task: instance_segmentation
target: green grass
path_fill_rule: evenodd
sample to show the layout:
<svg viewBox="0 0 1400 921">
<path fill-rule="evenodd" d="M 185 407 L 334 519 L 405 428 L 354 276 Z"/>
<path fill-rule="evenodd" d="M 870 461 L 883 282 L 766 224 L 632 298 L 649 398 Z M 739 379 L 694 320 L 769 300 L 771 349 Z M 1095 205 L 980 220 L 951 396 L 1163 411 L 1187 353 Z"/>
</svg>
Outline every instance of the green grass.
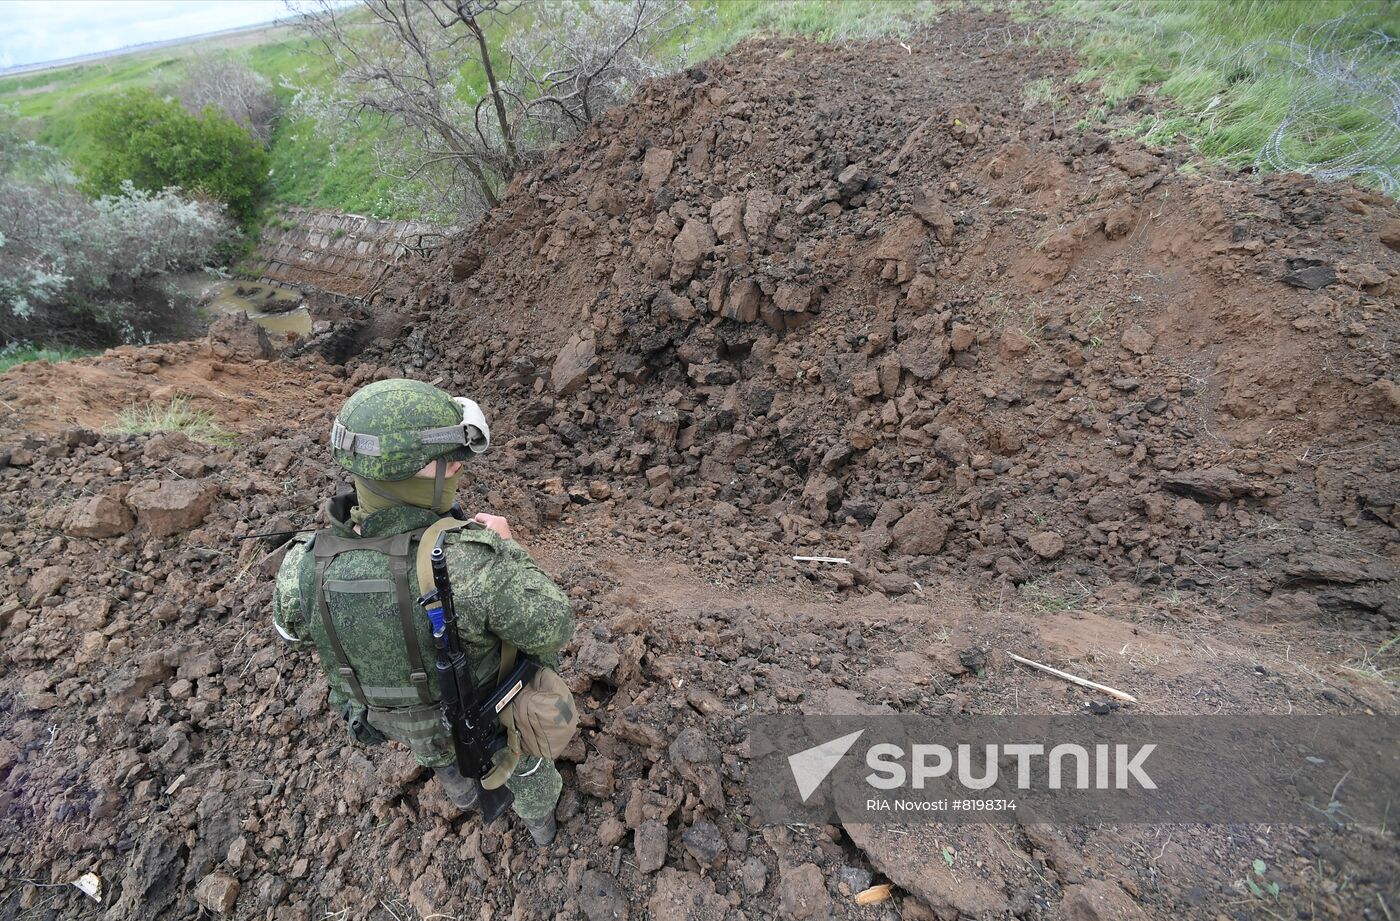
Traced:
<svg viewBox="0 0 1400 921">
<path fill-rule="evenodd" d="M 187 397 L 177 397 L 163 406 L 152 403 L 130 407 L 118 413 L 117 422 L 108 431 L 114 434 L 142 434 L 158 432 L 182 432 L 190 438 L 207 444 L 228 445 L 236 443 L 236 436 L 215 425 L 211 412 L 191 409 Z"/>
<path fill-rule="evenodd" d="M 1054 0 L 1049 7 L 1084 63 L 1078 82 L 1100 81 L 1105 109 L 1079 127 L 1108 118 L 1108 110 L 1144 91 L 1159 96 L 1155 113 L 1133 119 L 1130 132 L 1160 144 L 1185 137 L 1208 157 L 1238 165 L 1253 162 L 1309 81 L 1289 64 L 1282 43 L 1330 19 L 1347 15 L 1348 27 L 1332 38 L 1343 46 L 1383 35 L 1400 37 L 1400 4 L 1347 0 Z M 718 0 L 693 34 L 675 36 L 668 50 L 690 64 L 724 53 L 745 38 L 755 35 L 802 35 L 821 41 L 859 40 L 906 33 L 945 10 L 982 4 L 945 0 Z M 271 140 L 270 206 L 324 207 L 389 218 L 409 217 L 393 199 L 393 182 L 377 174 L 373 146 L 392 129 L 371 120 L 337 147 L 307 119 L 289 118 L 280 121 Z M 80 165 L 89 153 L 80 126 L 83 116 L 109 92 L 172 80 L 189 56 L 219 52 L 220 46 L 206 42 L 0 80 L 0 104 L 12 104 L 38 127 L 37 137 Z M 1373 149 L 1380 168 L 1400 177 L 1400 133 L 1377 115 L 1376 106 L 1338 103 L 1310 113 L 1284 141 L 1280 159 L 1307 166 Z M 325 87 L 334 79 L 327 61 L 298 33 L 285 27 L 235 39 L 235 51 L 271 81 L 284 103 L 294 95 L 283 83 Z M 1394 75 L 1400 50 L 1358 53 L 1356 63 L 1362 73 Z M 1043 79 L 1026 87 L 1021 103 L 1028 108 L 1059 103 L 1053 86 Z M 473 62 L 464 70 L 463 91 L 482 91 L 485 77 Z M 496 46 L 523 22 L 519 17 L 492 23 L 492 40 Z M 998 4 L 1018 21 L 1030 21 L 1039 7 Z"/>
<path fill-rule="evenodd" d="M 16 366 L 29 362 L 44 360 L 55 363 L 97 354 L 100 350 L 76 348 L 65 346 L 42 347 L 19 343 L 14 343 L 0 350 L 0 374 Z"/>
<path fill-rule="evenodd" d="M 1363 89 L 1367 80 L 1377 85 L 1400 74 L 1400 44 L 1385 44 L 1400 39 L 1400 4 L 1341 0 L 1059 0 L 1048 9 L 1070 25 L 1069 40 L 1086 66 L 1074 78 L 1080 83 L 1096 80 L 1110 109 L 1142 92 L 1159 96 L 1155 112 L 1135 119 L 1131 132 L 1155 144 L 1187 139 L 1206 157 L 1237 165 L 1260 162 L 1328 175 L 1333 167 L 1354 172 L 1357 179 L 1395 191 L 1400 180 L 1400 128 L 1383 94 Z M 1299 65 L 1308 54 L 1348 64 L 1348 81 L 1334 81 Z M 1324 23 L 1344 17 L 1337 29 L 1322 29 Z M 1290 127 L 1274 136 L 1287 117 Z"/>
<path fill-rule="evenodd" d="M 720 0 L 715 6 L 715 18 L 704 31 L 692 37 L 686 55 L 690 62 L 700 61 L 728 51 L 745 38 L 760 34 L 803 36 L 822 42 L 865 40 L 907 33 L 919 23 L 933 19 L 943 10 L 957 4 L 932 0 L 759 0 Z"/>
</svg>

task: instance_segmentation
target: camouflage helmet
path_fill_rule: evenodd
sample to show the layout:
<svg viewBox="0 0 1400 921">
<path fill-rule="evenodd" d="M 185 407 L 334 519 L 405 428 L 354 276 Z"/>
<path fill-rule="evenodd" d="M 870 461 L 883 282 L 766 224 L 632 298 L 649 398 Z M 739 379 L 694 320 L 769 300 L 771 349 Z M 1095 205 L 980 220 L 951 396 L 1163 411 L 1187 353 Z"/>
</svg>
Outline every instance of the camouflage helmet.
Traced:
<svg viewBox="0 0 1400 921">
<path fill-rule="evenodd" d="M 333 425 L 330 438 L 336 463 L 364 479 L 391 481 L 407 479 L 434 460 L 466 460 L 488 448 L 491 435 L 483 414 L 476 402 L 463 398 L 455 398 L 428 383 L 404 379 L 377 380 L 355 392 L 343 405 Z"/>
</svg>

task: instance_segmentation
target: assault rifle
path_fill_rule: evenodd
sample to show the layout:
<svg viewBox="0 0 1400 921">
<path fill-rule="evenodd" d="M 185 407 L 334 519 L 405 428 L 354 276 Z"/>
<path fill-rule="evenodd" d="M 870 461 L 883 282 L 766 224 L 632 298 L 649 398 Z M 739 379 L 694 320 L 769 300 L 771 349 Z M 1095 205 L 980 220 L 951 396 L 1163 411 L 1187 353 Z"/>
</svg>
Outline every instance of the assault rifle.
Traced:
<svg viewBox="0 0 1400 921">
<path fill-rule="evenodd" d="M 457 632 L 457 617 L 444 551 L 445 533 L 439 536 L 430 554 L 433 587 L 417 601 L 423 606 L 431 624 L 437 656 L 436 668 L 441 698 L 442 722 L 452 735 L 458 771 L 465 777 L 479 781 L 495 768 L 493 755 L 506 745 L 506 733 L 499 721 L 499 714 L 529 682 L 539 667 L 531 658 L 521 656 L 505 679 L 483 701 Z M 481 788 L 479 802 L 484 821 L 491 824 L 513 801 L 513 793 L 503 785 L 493 790 Z"/>
</svg>

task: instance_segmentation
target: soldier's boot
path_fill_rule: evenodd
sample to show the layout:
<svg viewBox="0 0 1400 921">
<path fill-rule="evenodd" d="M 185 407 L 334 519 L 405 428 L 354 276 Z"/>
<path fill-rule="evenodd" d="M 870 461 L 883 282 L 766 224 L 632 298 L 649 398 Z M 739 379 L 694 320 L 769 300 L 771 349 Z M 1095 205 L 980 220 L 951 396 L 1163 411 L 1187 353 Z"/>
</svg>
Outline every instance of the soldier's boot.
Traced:
<svg viewBox="0 0 1400 921">
<path fill-rule="evenodd" d="M 455 765 L 451 765 L 436 769 L 436 774 L 450 801 L 465 812 L 473 811 L 477 808 L 480 795 L 480 788 L 477 780 L 465 777 L 458 771 Z"/>
<path fill-rule="evenodd" d="M 534 843 L 538 846 L 543 847 L 551 844 L 555 837 L 557 830 L 556 816 L 551 812 L 541 819 L 529 820 L 525 822 Z"/>
</svg>

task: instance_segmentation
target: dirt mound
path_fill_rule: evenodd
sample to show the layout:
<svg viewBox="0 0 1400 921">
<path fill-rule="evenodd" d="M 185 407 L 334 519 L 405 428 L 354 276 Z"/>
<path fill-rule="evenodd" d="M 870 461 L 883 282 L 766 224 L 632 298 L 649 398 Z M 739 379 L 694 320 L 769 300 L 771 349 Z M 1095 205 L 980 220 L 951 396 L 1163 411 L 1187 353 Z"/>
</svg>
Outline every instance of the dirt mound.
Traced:
<svg viewBox="0 0 1400 921">
<path fill-rule="evenodd" d="M 1126 582 L 1149 595 L 1200 593 L 1262 618 L 1310 619 L 1324 612 L 1381 626 L 1396 621 L 1397 388 L 1393 357 L 1400 283 L 1395 204 L 1376 194 L 1290 176 L 1193 175 L 1178 152 L 1151 152 L 1074 125 L 1090 97 L 1028 111 L 1013 91 L 1028 76 L 1064 78 L 1065 61 L 973 45 L 955 39 L 845 51 L 765 42 L 646 88 L 635 104 L 613 111 L 550 168 L 521 178 L 470 241 L 449 251 L 416 289 L 423 323 L 404 340 L 364 358 L 443 377 L 516 425 L 511 472 L 549 481 L 535 504 L 552 515 L 561 502 L 606 502 L 639 531 L 665 535 L 678 523 L 706 536 L 690 553 L 737 578 L 793 576 L 786 555 L 817 552 L 851 558 L 852 567 L 819 575 L 841 587 L 901 594 L 955 566 L 1018 584 L 1050 578 L 1091 588 Z"/>
<path fill-rule="evenodd" d="M 748 820 L 746 716 L 771 712 L 1075 713 L 1101 700 L 1007 661 L 1007 649 L 1134 691 L 1146 713 L 1396 712 L 1376 649 L 1396 614 L 1395 260 L 1384 199 L 1295 179 L 1182 174 L 1179 159 L 1071 128 L 1085 99 L 1048 111 L 1023 108 L 1016 87 L 1073 71 L 1049 52 L 997 46 L 998 19 L 968 14 L 912 41 L 851 48 L 766 41 L 649 87 L 537 173 L 523 176 L 477 234 L 422 273 L 390 281 L 419 326 L 348 363 L 235 358 L 236 339 L 128 350 L 72 365 L 18 369 L 0 379 L 9 415 L 0 434 L 0 638 L 0 920 L 95 912 L 66 881 L 98 872 L 112 918 L 514 917 L 666 918 L 1207 917 L 1255 910 L 1243 881 L 1263 859 L 1291 908 L 1336 917 L 1368 917 L 1400 865 L 1393 836 L 1357 828 L 941 826 L 756 828 Z M 488 410 L 499 445 L 476 465 L 463 504 L 506 513 L 577 604 L 581 622 L 562 669 L 580 697 L 584 733 L 565 759 L 560 838 L 543 856 L 509 823 L 487 829 L 456 811 L 405 751 L 350 746 L 310 657 L 289 655 L 272 632 L 268 610 L 277 539 L 234 539 L 306 525 L 333 485 L 322 438 L 332 412 L 359 383 L 406 372 L 472 395 Z M 116 407 L 186 387 L 241 444 L 208 446 L 177 435 L 98 436 Z M 885 879 L 898 885 L 894 899 L 862 909 L 852 894 Z M 851 565 L 793 562 L 816 551 Z"/>
</svg>

